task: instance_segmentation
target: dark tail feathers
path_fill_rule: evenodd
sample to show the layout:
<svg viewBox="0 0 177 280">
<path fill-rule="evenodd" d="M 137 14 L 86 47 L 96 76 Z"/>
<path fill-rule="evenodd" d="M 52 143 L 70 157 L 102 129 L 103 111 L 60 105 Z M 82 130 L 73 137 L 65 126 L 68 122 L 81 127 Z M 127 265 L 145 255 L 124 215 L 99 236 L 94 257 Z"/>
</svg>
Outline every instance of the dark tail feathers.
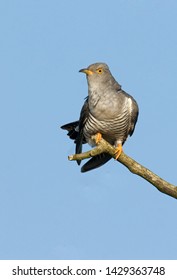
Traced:
<svg viewBox="0 0 177 280">
<path fill-rule="evenodd" d="M 81 171 L 82 172 L 86 172 L 94 169 L 99 167 L 103 165 L 107 162 L 112 158 L 109 154 L 105 153 L 103 153 L 93 157 L 82 166 Z"/>
<path fill-rule="evenodd" d="M 77 126 L 78 128 L 79 122 L 80 121 L 76 121 L 74 122 L 73 122 L 66 124 L 62 126 L 61 125 L 61 129 L 67 130 L 68 132 L 68 134 L 67 135 L 71 138 L 69 139 L 76 140 L 78 136 Z"/>
</svg>

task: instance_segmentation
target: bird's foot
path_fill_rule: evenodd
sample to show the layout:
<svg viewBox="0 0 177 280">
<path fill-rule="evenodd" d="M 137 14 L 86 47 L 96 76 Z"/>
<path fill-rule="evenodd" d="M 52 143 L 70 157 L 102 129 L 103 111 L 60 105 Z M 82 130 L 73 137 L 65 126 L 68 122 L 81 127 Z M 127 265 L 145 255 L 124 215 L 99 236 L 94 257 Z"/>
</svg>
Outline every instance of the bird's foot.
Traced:
<svg viewBox="0 0 177 280">
<path fill-rule="evenodd" d="M 95 141 L 96 144 L 98 144 L 102 138 L 102 134 L 98 132 L 95 136 L 96 136 Z"/>
<path fill-rule="evenodd" d="M 115 155 L 116 155 L 115 157 L 116 161 L 119 157 L 123 150 L 122 148 L 122 144 L 119 143 L 117 147 L 115 149 Z"/>
</svg>

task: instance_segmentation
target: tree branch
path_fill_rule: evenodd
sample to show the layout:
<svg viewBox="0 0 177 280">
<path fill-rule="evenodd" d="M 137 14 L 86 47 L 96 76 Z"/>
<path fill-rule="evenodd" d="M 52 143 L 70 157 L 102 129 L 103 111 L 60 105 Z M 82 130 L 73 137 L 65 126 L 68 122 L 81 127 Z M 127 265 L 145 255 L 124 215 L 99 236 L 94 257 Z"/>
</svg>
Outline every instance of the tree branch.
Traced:
<svg viewBox="0 0 177 280">
<path fill-rule="evenodd" d="M 159 191 L 172 197 L 177 199 L 177 186 L 175 186 L 169 183 L 158 176 L 148 169 L 137 162 L 133 159 L 128 156 L 127 156 L 123 151 L 117 160 L 118 161 L 128 168 L 131 172 L 143 178 L 156 187 Z M 115 148 L 102 138 L 95 148 L 89 151 L 79 154 L 70 155 L 68 158 L 70 160 L 81 160 L 92 157 L 104 152 L 109 153 L 114 159 L 115 157 Z M 95 140 L 95 136 L 93 136 L 93 140 Z"/>
</svg>

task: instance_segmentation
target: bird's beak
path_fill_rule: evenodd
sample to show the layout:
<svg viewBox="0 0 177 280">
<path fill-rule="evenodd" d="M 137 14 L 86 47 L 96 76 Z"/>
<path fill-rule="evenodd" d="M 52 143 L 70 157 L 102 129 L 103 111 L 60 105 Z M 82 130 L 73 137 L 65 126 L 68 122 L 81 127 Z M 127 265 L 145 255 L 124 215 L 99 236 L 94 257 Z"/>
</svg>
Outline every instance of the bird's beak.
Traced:
<svg viewBox="0 0 177 280">
<path fill-rule="evenodd" d="M 78 71 L 84 73 L 87 75 L 92 75 L 93 73 L 93 71 L 86 69 L 82 69 Z"/>
</svg>

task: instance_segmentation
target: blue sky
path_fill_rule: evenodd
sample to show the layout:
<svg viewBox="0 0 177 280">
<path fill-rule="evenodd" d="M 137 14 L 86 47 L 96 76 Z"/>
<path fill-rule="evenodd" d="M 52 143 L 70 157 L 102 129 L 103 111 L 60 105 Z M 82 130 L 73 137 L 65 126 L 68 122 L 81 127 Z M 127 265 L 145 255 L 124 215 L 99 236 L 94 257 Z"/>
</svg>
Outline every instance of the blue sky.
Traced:
<svg viewBox="0 0 177 280">
<path fill-rule="evenodd" d="M 22 0 L 12 1 L 8 0 L 0 2 L 0 30 L 1 38 L 0 51 L 1 55 L 0 72 L 1 81 L 0 124 L 1 135 L 0 140 L 0 227 L 0 259 L 177 259 L 177 225 L 176 221 L 177 201 L 159 192 L 147 182 L 133 174 L 120 164 L 113 160 L 101 168 L 85 174 L 80 173 L 80 169 L 75 162 L 69 162 L 66 157 L 74 152 L 74 144 L 59 127 L 66 122 L 77 120 L 84 100 L 87 95 L 87 85 L 85 77 L 77 71 L 95 62 L 106 62 L 124 90 L 133 95 L 139 104 L 140 114 L 134 135 L 125 144 L 124 151 L 133 158 L 173 184 L 177 183 L 176 167 L 177 159 L 177 116 L 176 112 L 177 96 L 177 58 L 176 54 L 177 38 L 177 1 L 164 1 L 117 0 L 103 1 L 71 1 Z"/>
</svg>

